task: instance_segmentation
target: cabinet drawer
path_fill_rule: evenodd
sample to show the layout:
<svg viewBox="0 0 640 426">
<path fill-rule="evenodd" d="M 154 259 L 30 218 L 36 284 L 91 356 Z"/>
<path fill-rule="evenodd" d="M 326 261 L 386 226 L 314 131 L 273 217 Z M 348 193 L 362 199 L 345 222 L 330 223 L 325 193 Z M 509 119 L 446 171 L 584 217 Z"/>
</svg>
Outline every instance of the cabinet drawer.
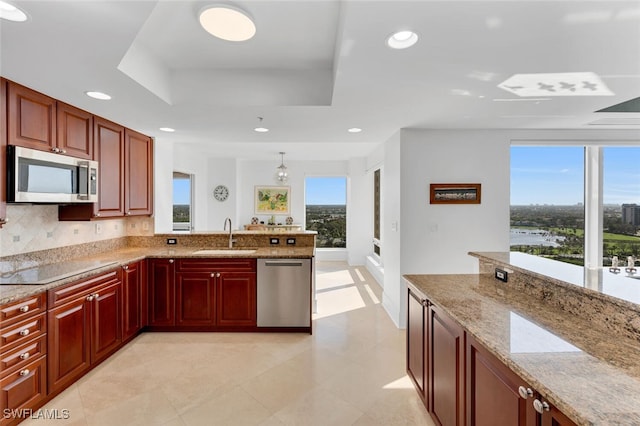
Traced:
<svg viewBox="0 0 640 426">
<path fill-rule="evenodd" d="M 10 351 L 5 352 L 0 355 L 0 371 L 2 371 L 0 377 L 3 377 L 14 372 L 19 369 L 23 368 L 33 360 L 45 354 L 46 354 L 46 335 L 41 335 L 40 337 L 23 344 Z"/>
<path fill-rule="evenodd" d="M 5 305 L 0 308 L 0 326 L 4 328 L 16 322 L 36 315 L 46 311 L 46 294 L 44 291 L 43 293 L 22 299 Z"/>
<path fill-rule="evenodd" d="M 256 258 L 186 258 L 184 259 L 179 259 L 177 263 L 177 271 L 182 272 L 192 271 L 207 272 L 215 271 L 216 272 L 224 272 L 228 271 L 239 272 L 251 272 L 256 271 Z"/>
<path fill-rule="evenodd" d="M 120 273 L 121 267 L 116 270 L 112 271 L 87 279 L 74 282 L 64 286 L 49 290 L 49 308 L 55 307 L 72 300 L 77 297 L 88 294 L 92 291 L 94 291 L 96 286 L 108 285 L 120 280 Z"/>
<path fill-rule="evenodd" d="M 21 412 L 15 410 L 28 409 L 37 406 L 42 399 L 46 397 L 46 356 L 41 357 L 33 360 L 21 369 L 7 376 L 0 381 L 0 404 L 1 412 L 11 414 L 11 409 L 17 416 Z M 8 418 L 0 417 L 0 423 L 10 423 L 18 418 Z M 23 412 L 24 416 L 29 416 L 29 410 Z"/>
<path fill-rule="evenodd" d="M 34 338 L 46 333 L 46 314 L 42 313 L 34 318 L 29 318 L 4 329 L 2 331 L 0 335 L 0 347 L 3 353 L 11 348 L 15 348 L 19 345 L 29 341 Z"/>
</svg>

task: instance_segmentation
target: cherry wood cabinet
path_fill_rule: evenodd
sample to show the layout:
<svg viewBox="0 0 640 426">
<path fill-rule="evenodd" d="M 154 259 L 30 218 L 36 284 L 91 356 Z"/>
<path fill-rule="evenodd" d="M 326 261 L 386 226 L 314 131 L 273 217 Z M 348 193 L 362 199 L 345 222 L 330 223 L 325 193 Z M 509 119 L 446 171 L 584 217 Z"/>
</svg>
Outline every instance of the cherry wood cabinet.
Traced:
<svg viewBox="0 0 640 426">
<path fill-rule="evenodd" d="M 49 301 L 48 322 L 49 326 L 48 341 L 48 393 L 56 392 L 65 388 L 88 370 L 90 366 L 105 358 L 119 347 L 122 341 L 121 316 L 121 283 L 118 271 L 112 271 L 92 278 L 76 282 L 50 290 L 48 294 Z"/>
<path fill-rule="evenodd" d="M 19 300 L 0 307 L 0 414 L 0 425 L 16 424 L 22 419 L 10 413 L 17 413 L 23 409 L 29 409 L 40 405 L 45 399 L 47 395 L 46 369 L 47 365 L 47 348 L 46 299 L 44 293 Z"/>
<path fill-rule="evenodd" d="M 138 215 L 151 215 L 153 211 L 153 142 L 151 138 L 137 132 L 125 128 L 125 166 L 124 181 L 125 203 L 125 215 L 129 216 Z"/>
<path fill-rule="evenodd" d="M 61 153 L 72 156 L 86 159 L 93 160 L 93 151 L 94 147 L 93 140 L 93 122 L 94 118 L 92 114 L 62 102 L 58 101 L 56 106 L 57 110 L 56 116 L 57 120 L 57 146 Z"/>
<path fill-rule="evenodd" d="M 151 326 L 175 326 L 175 263 L 174 259 L 149 259 L 147 264 L 148 278 L 148 324 Z"/>
<path fill-rule="evenodd" d="M 216 325 L 221 327 L 250 326 L 257 326 L 257 284 L 256 272 L 220 272 L 220 276 L 217 277 L 216 288 Z"/>
<path fill-rule="evenodd" d="M 6 212 L 6 202 L 7 194 L 6 190 L 7 158 L 6 148 L 7 142 L 7 81 L 0 77 L 0 229 L 5 224 L 7 219 Z"/>
<path fill-rule="evenodd" d="M 176 275 L 176 326 L 214 326 L 216 321 L 215 310 L 215 273 L 211 272 L 178 272 Z"/>
<path fill-rule="evenodd" d="M 56 100 L 43 94 L 12 82 L 8 82 L 8 131 L 7 144 L 20 146 L 44 151 L 57 152 L 56 133 Z"/>
<path fill-rule="evenodd" d="M 407 357 L 406 361 L 408 374 L 417 390 L 423 402 L 428 401 L 425 384 L 429 381 L 425 375 L 425 365 L 428 361 L 426 355 L 429 349 L 426 345 L 428 341 L 427 333 L 428 329 L 427 318 L 428 320 L 428 302 L 409 289 L 408 294 L 407 343 Z"/>
<path fill-rule="evenodd" d="M 146 324 L 147 310 L 147 285 L 145 271 L 146 262 L 141 261 L 122 266 L 123 271 L 122 275 L 123 297 L 122 311 L 123 317 L 122 321 L 123 329 L 123 341 L 128 340 L 139 333 Z"/>
</svg>

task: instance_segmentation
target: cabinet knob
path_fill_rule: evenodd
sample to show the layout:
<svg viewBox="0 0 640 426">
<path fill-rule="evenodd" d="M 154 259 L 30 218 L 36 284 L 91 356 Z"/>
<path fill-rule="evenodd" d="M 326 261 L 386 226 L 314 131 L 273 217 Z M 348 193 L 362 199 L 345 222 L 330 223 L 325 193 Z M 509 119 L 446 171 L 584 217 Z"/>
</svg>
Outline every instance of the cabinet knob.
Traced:
<svg viewBox="0 0 640 426">
<path fill-rule="evenodd" d="M 528 399 L 528 398 L 533 396 L 533 392 L 531 388 L 526 388 L 523 386 L 519 386 L 518 391 L 520 396 L 524 399 Z"/>
<path fill-rule="evenodd" d="M 122 268 L 125 270 L 128 270 L 129 268 L 129 266 L 128 265 L 124 265 Z"/>
<path fill-rule="evenodd" d="M 221 274 L 218 272 L 217 274 L 216 272 L 216 277 L 218 277 L 219 278 Z"/>
<path fill-rule="evenodd" d="M 211 277 L 215 277 L 215 273 L 211 273 L 210 275 Z"/>
<path fill-rule="evenodd" d="M 96 217 L 100 217 L 102 215 L 100 213 L 96 213 L 95 215 Z"/>
<path fill-rule="evenodd" d="M 51 148 L 51 151 L 55 153 L 57 153 L 59 151 L 58 148 Z"/>
<path fill-rule="evenodd" d="M 25 353 L 20 354 L 19 358 L 22 360 L 24 360 L 28 359 L 30 355 L 29 352 L 25 352 Z"/>
<path fill-rule="evenodd" d="M 25 376 L 29 374 L 31 372 L 27 369 L 23 369 L 25 370 L 21 370 L 19 374 L 21 376 Z"/>
<path fill-rule="evenodd" d="M 62 153 L 62 154 L 66 154 L 67 151 L 63 149 L 58 151 Z"/>
<path fill-rule="evenodd" d="M 91 293 L 90 296 L 89 294 L 86 298 L 86 301 L 92 301 L 94 297 L 93 296 Z"/>
<path fill-rule="evenodd" d="M 95 293 L 94 295 L 93 293 L 93 298 L 96 299 L 98 299 L 100 297 L 99 293 Z"/>
<path fill-rule="evenodd" d="M 131 211 L 126 211 L 128 212 L 125 214 L 130 215 L 132 214 Z"/>
<path fill-rule="evenodd" d="M 24 305 L 19 308 L 19 310 L 21 313 L 25 313 L 29 311 L 29 307 L 28 305 Z"/>
<path fill-rule="evenodd" d="M 548 412 L 550 409 L 549 405 L 546 401 L 542 402 L 537 399 L 536 398 L 533 402 L 534 410 L 541 414 L 544 414 L 544 412 Z"/>
<path fill-rule="evenodd" d="M 30 333 L 29 329 L 24 329 L 19 332 L 20 336 L 26 336 Z"/>
<path fill-rule="evenodd" d="M 169 262 L 170 263 L 174 263 L 174 259 L 170 259 Z"/>
</svg>

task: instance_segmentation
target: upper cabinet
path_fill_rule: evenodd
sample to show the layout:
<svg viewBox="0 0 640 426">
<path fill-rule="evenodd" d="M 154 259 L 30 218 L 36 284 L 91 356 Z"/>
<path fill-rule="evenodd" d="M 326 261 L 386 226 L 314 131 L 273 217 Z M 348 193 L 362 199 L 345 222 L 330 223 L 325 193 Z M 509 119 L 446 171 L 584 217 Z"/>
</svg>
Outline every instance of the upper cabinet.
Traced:
<svg viewBox="0 0 640 426">
<path fill-rule="evenodd" d="M 61 102 L 57 102 L 57 147 L 61 153 L 76 157 L 87 159 L 94 159 L 93 148 L 93 126 L 94 116 L 90 113 Z"/>
<path fill-rule="evenodd" d="M 8 144 L 15 145 L 45 151 L 59 152 L 56 143 L 56 100 L 47 96 L 12 82 L 8 82 L 8 133 L 7 140 Z"/>
<path fill-rule="evenodd" d="M 7 133 L 6 135 L 7 123 L 6 98 L 7 84 L 6 80 L 0 78 L 0 129 L 3 129 L 0 132 L 0 229 L 6 221 L 6 179 L 7 167 L 6 163 L 7 159 L 6 150 L 6 141 Z"/>
<path fill-rule="evenodd" d="M 152 196 L 153 188 L 153 142 L 151 138 L 126 128 L 125 133 L 125 215 L 151 215 L 153 211 L 153 200 Z"/>
</svg>

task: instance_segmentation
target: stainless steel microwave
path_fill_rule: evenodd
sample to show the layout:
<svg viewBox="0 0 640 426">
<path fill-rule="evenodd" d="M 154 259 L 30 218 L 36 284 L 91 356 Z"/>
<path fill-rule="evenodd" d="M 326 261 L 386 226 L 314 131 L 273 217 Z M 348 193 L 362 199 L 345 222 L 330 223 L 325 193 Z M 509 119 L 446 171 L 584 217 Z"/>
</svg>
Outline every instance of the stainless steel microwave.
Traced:
<svg viewBox="0 0 640 426">
<path fill-rule="evenodd" d="M 80 203 L 92 203 L 98 201 L 98 162 L 10 145 L 7 148 L 7 201 L 15 203 L 46 203 L 57 204 Z"/>
</svg>

